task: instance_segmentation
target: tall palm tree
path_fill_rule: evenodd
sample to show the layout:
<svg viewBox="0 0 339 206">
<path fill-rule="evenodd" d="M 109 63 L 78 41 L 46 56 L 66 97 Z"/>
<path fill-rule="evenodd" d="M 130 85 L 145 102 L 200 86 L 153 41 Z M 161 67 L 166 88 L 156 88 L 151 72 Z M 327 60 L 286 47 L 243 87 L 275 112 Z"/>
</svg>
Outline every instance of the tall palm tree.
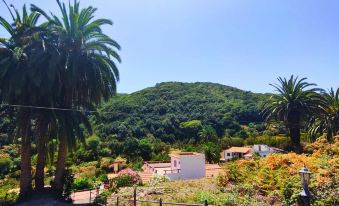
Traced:
<svg viewBox="0 0 339 206">
<path fill-rule="evenodd" d="M 110 96 L 116 93 L 116 83 L 119 79 L 119 73 L 115 61 L 121 61 L 117 52 L 120 48 L 119 44 L 108 36 L 103 33 L 101 27 L 104 25 L 112 25 L 112 21 L 105 19 L 99 19 L 93 20 L 96 9 L 92 7 L 88 7 L 83 9 L 79 9 L 79 3 L 75 0 L 73 5 L 69 4 L 67 11 L 65 4 L 57 0 L 58 5 L 62 15 L 61 19 L 52 13 L 51 15 L 46 14 L 43 10 L 34 5 L 31 6 L 32 11 L 38 12 L 44 16 L 47 20 L 48 29 L 57 37 L 58 41 L 56 45 L 59 53 L 55 58 L 54 64 L 58 65 L 58 74 L 60 81 L 59 89 L 57 93 L 58 97 L 58 106 L 70 109 L 92 109 L 103 100 L 107 100 Z M 77 123 L 69 123 L 74 121 L 74 116 L 58 115 L 59 125 L 64 125 L 59 134 L 59 146 L 56 175 L 53 187 L 56 191 L 61 191 L 63 186 L 63 176 L 65 169 L 65 163 L 67 152 L 71 145 L 76 142 L 75 137 L 80 137 L 82 133 L 76 132 Z M 85 119 L 81 120 L 84 124 Z M 66 119 L 73 119 L 72 121 Z"/>
<path fill-rule="evenodd" d="M 311 140 L 315 140 L 316 136 L 320 134 L 326 133 L 326 137 L 328 141 L 331 141 L 332 137 L 336 135 L 339 131 L 339 89 L 338 87 L 336 91 L 331 88 L 328 92 L 324 92 L 323 94 L 324 100 L 324 104 L 321 108 L 320 112 L 312 117 L 311 116 L 309 127 L 310 128 L 308 134 Z"/>
<path fill-rule="evenodd" d="M 0 89 L 2 97 L 2 101 L 8 104 L 19 104 L 24 105 L 36 103 L 34 97 L 34 89 L 29 78 L 31 70 L 29 59 L 28 57 L 32 51 L 35 40 L 34 35 L 39 29 L 35 26 L 40 15 L 36 12 L 32 12 L 28 14 L 25 6 L 23 6 L 21 18 L 18 11 L 12 6 L 16 14 L 15 18 L 13 14 L 13 24 L 11 24 L 1 17 L 0 18 L 0 25 L 7 30 L 10 35 L 10 39 L 0 39 Z M 32 110 L 28 108 L 17 108 L 17 133 L 21 139 L 21 165 L 20 188 L 20 197 L 24 197 L 32 188 L 31 181 L 32 181 L 31 166 L 31 142 L 32 134 L 31 130 L 32 124 Z"/>
<path fill-rule="evenodd" d="M 264 105 L 263 111 L 263 115 L 266 117 L 266 121 L 276 120 L 279 121 L 283 121 L 286 126 L 289 130 L 290 138 L 296 153 L 302 153 L 302 148 L 300 142 L 300 131 L 305 121 L 310 115 L 319 110 L 319 106 L 323 104 L 323 101 L 321 97 L 318 92 L 322 90 L 316 88 L 312 88 L 317 85 L 306 82 L 306 78 L 299 79 L 292 75 L 289 79 L 278 77 L 279 84 L 269 84 L 276 89 L 277 93 L 272 95 L 269 100 Z"/>
</svg>

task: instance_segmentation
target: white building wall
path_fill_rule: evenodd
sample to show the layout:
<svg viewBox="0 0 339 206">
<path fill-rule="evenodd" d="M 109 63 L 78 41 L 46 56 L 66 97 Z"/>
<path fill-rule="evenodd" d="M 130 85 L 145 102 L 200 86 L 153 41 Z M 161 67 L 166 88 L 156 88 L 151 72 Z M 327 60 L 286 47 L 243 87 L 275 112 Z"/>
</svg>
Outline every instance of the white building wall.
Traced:
<svg viewBox="0 0 339 206">
<path fill-rule="evenodd" d="M 261 157 L 264 157 L 268 155 L 269 153 L 270 155 L 270 149 L 268 145 L 253 145 L 252 149 L 251 150 L 252 153 L 257 152 L 258 152 Z"/>
<path fill-rule="evenodd" d="M 174 171 L 175 173 L 176 171 L 173 170 L 176 170 L 182 168 L 180 166 L 181 162 L 179 158 L 177 157 L 171 157 L 171 168 L 172 172 Z"/>
<path fill-rule="evenodd" d="M 239 158 L 243 157 L 243 154 L 238 153 L 234 152 L 227 152 L 225 151 L 223 152 L 224 158 L 226 161 L 229 160 L 230 160 L 234 158 Z M 226 154 L 229 153 L 229 156 Z"/>
<path fill-rule="evenodd" d="M 205 177 L 205 172 L 206 174 L 205 167 L 205 155 L 203 154 L 195 155 L 197 154 L 193 155 L 181 155 L 180 158 L 180 179 L 192 179 L 201 178 Z"/>
</svg>

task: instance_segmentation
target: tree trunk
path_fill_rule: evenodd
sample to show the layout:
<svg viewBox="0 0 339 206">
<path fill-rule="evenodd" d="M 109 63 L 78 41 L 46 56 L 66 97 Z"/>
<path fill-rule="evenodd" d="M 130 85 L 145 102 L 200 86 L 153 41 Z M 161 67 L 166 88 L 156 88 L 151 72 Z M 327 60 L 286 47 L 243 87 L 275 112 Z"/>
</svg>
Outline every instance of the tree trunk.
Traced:
<svg viewBox="0 0 339 206">
<path fill-rule="evenodd" d="M 22 137 L 21 148 L 21 166 L 20 185 L 20 191 L 19 198 L 22 199 L 32 190 L 32 182 L 31 163 L 31 146 L 30 139 L 29 137 L 23 138 L 25 137 Z"/>
<path fill-rule="evenodd" d="M 55 191 L 58 196 L 62 195 L 63 188 L 64 184 L 64 177 L 65 169 L 67 154 L 68 145 L 67 140 L 65 137 L 62 137 L 59 144 L 58 158 L 57 161 L 56 172 L 52 188 Z"/>
<path fill-rule="evenodd" d="M 300 142 L 300 128 L 298 127 L 291 127 L 289 128 L 291 141 L 294 151 L 298 154 L 301 154 L 302 152 L 302 148 Z"/>
<path fill-rule="evenodd" d="M 40 137 L 39 139 L 37 151 L 38 153 L 36 169 L 35 180 L 35 184 L 36 190 L 38 190 L 39 191 L 44 189 L 44 171 L 46 160 L 46 138 L 44 137 Z"/>
<path fill-rule="evenodd" d="M 40 191 L 44 189 L 44 170 L 46 162 L 46 158 L 47 148 L 46 143 L 47 145 L 47 139 L 46 134 L 47 136 L 48 123 L 46 119 L 46 118 L 41 117 L 38 122 L 39 123 L 39 127 L 38 136 L 39 134 L 38 141 L 37 150 L 38 154 L 37 161 L 35 179 L 35 184 L 36 190 Z"/>
</svg>

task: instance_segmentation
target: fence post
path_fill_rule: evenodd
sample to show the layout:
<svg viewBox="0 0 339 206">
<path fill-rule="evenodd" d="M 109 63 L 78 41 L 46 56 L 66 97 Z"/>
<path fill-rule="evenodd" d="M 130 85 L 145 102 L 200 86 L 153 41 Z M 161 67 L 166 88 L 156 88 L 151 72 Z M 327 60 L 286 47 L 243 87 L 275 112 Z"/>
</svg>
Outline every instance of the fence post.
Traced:
<svg viewBox="0 0 339 206">
<path fill-rule="evenodd" d="M 204 202 L 204 206 L 208 206 L 208 201 L 206 199 Z"/>
<path fill-rule="evenodd" d="M 90 204 L 91 202 L 91 190 L 88 192 L 90 192 L 89 201 Z"/>
<path fill-rule="evenodd" d="M 6 192 L 4 201 L 4 205 L 7 205 L 7 199 L 8 193 Z"/>
<path fill-rule="evenodd" d="M 135 186 L 134 189 L 134 194 L 133 205 L 136 206 L 137 204 L 137 198 L 136 200 L 137 190 Z"/>
<path fill-rule="evenodd" d="M 117 204 L 115 205 L 119 206 L 119 197 L 117 197 Z"/>
</svg>

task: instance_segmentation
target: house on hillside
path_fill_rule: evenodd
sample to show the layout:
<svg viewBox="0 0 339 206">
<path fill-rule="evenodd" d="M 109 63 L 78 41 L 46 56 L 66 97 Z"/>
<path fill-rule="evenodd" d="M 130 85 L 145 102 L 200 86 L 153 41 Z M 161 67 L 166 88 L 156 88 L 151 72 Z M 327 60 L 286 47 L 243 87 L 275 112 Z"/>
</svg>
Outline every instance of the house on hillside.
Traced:
<svg viewBox="0 0 339 206">
<path fill-rule="evenodd" d="M 178 152 L 170 154 L 171 162 L 146 162 L 143 167 L 144 171 L 150 172 L 154 175 L 158 174 L 159 175 L 164 175 L 168 176 L 171 180 L 192 179 L 202 178 L 206 176 L 205 165 L 205 155 L 200 153 L 192 152 Z"/>
<path fill-rule="evenodd" d="M 220 161 L 226 161 L 230 160 L 234 158 L 242 158 L 251 151 L 251 148 L 245 147 L 232 147 L 223 151 L 222 150 L 221 157 Z"/>
<path fill-rule="evenodd" d="M 252 158 L 252 156 L 251 154 L 256 153 L 258 153 L 260 157 L 265 157 L 270 154 L 277 153 L 285 153 L 285 151 L 281 149 L 273 147 L 269 147 L 268 145 L 253 145 L 251 149 L 250 155 L 249 153 L 247 156 L 246 154 L 245 158 L 247 157 Z"/>
<path fill-rule="evenodd" d="M 223 151 L 221 154 L 221 158 L 220 161 L 227 161 L 234 158 L 241 158 L 250 159 L 252 158 L 254 153 L 256 153 L 261 157 L 265 157 L 270 154 L 277 153 L 285 153 L 285 151 L 278 148 L 272 147 L 267 146 L 269 145 L 254 145 L 250 147 L 232 147 Z"/>
</svg>

